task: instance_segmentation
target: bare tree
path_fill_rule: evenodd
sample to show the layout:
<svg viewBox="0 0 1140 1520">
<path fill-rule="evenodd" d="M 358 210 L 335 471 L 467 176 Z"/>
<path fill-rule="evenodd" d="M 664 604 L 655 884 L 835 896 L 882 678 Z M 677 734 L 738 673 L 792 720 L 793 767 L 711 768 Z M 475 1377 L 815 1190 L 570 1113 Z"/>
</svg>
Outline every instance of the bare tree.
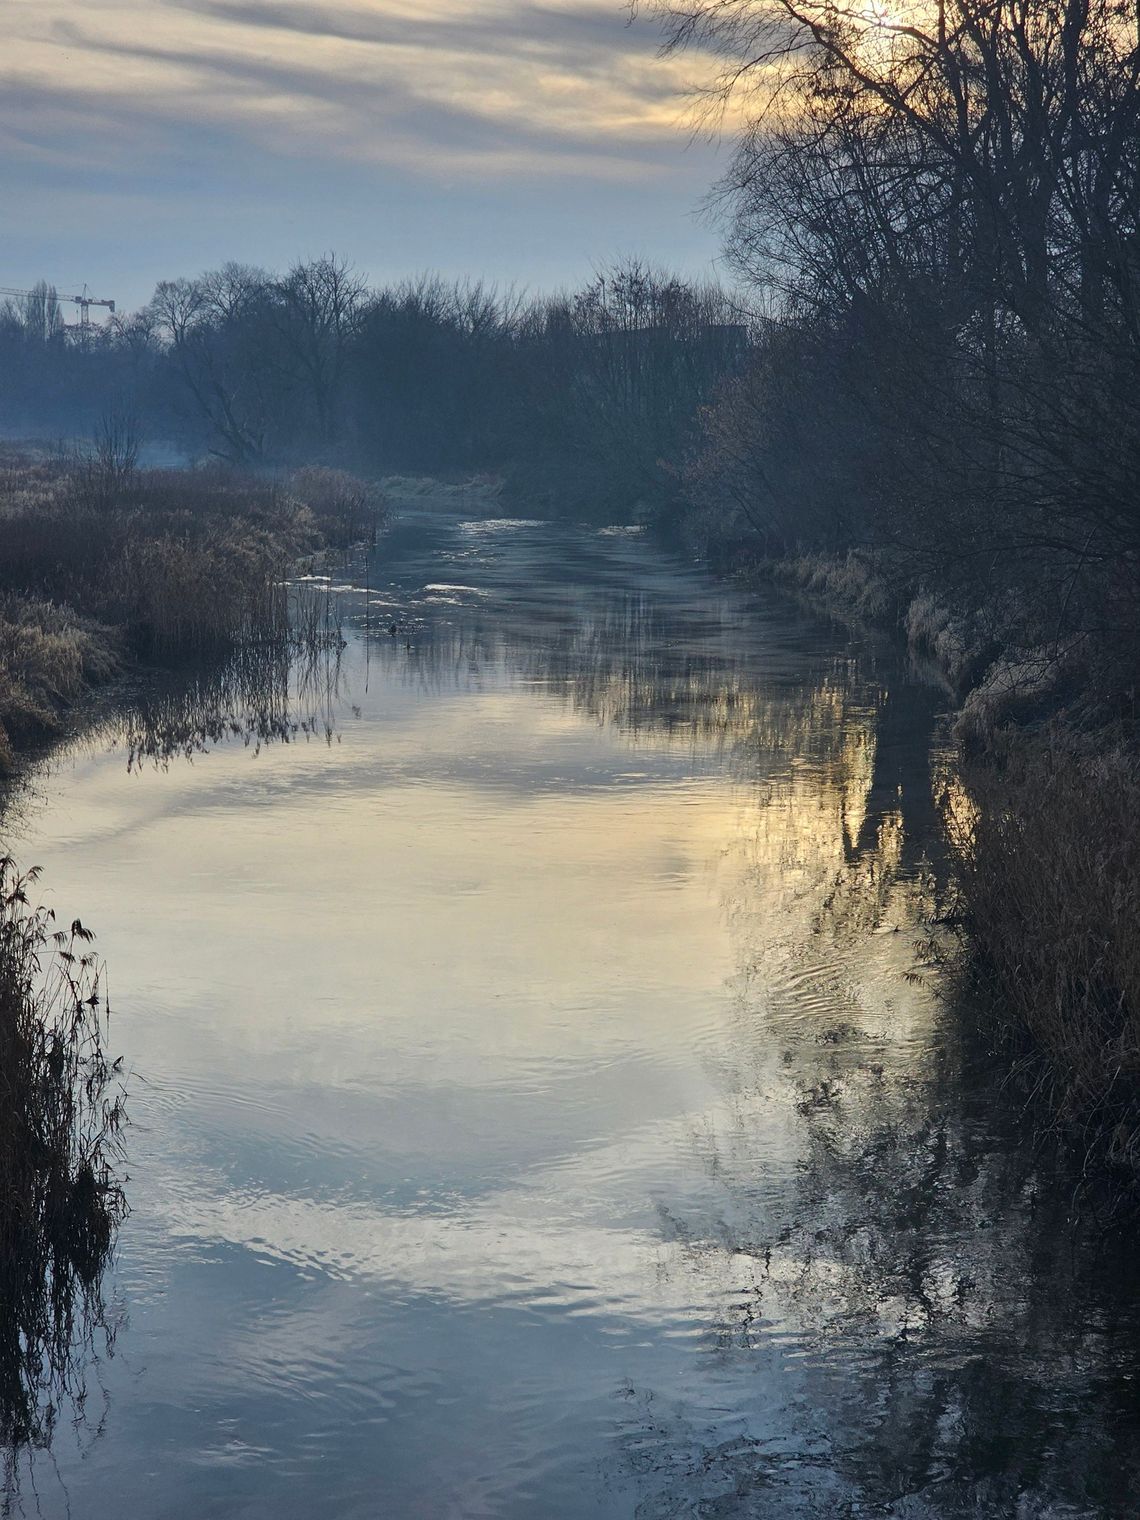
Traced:
<svg viewBox="0 0 1140 1520">
<path fill-rule="evenodd" d="M 64 334 L 65 325 L 56 289 L 41 279 L 22 300 L 22 322 L 27 337 L 34 342 L 44 344 L 60 338 Z"/>
<path fill-rule="evenodd" d="M 150 305 L 148 318 L 168 343 L 185 385 L 201 417 L 215 435 L 217 452 L 236 461 L 249 462 L 263 458 L 276 403 L 262 340 L 267 325 L 269 277 L 246 266 L 231 264 L 197 278 L 160 282 Z"/>
<path fill-rule="evenodd" d="M 322 446 L 333 444 L 340 430 L 343 385 L 350 346 L 358 328 L 368 286 L 344 259 L 330 252 L 314 260 L 296 263 L 284 277 L 272 283 L 271 319 L 279 336 L 283 358 L 312 406 L 316 437 Z"/>
<path fill-rule="evenodd" d="M 1001 556 L 1032 596 L 1091 626 L 1102 598 L 1088 577 L 1097 566 L 1115 566 L 1114 584 L 1138 583 L 1140 516 L 1134 484 L 1140 465 L 1140 426 L 1131 400 L 1140 390 L 1140 70 L 1136 12 L 1108 0 L 906 0 L 889 8 L 846 0 L 661 0 L 647 7 L 664 25 L 668 47 L 701 46 L 722 60 L 715 100 L 740 99 L 751 119 L 722 188 L 733 256 L 746 275 L 778 292 L 781 319 L 801 334 L 802 357 L 830 349 L 831 365 L 801 360 L 842 394 L 814 400 L 816 453 L 834 458 L 852 416 L 884 438 L 874 478 L 834 469 L 836 491 L 878 500 L 877 533 L 949 573 L 969 562 L 974 575 Z M 1128 592 L 1130 625 L 1140 630 L 1140 596 Z"/>
</svg>

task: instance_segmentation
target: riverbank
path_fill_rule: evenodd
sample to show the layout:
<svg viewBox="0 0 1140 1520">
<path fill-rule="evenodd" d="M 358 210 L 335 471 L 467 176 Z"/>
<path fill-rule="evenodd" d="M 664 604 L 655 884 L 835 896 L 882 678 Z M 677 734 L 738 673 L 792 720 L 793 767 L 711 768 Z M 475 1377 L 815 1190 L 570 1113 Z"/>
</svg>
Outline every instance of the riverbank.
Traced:
<svg viewBox="0 0 1140 1520">
<path fill-rule="evenodd" d="M 302 561 L 374 536 L 385 506 L 378 487 L 340 471 L 310 467 L 278 480 L 222 468 L 141 471 L 115 457 L 67 460 L 13 453 L 0 460 L 0 516 L 5 546 L 0 568 L 0 772 L 11 768 L 17 750 L 58 733 L 70 708 L 84 693 L 114 677 L 130 664 L 168 663 L 248 642 L 289 638 L 287 597 L 281 581 Z"/>
<path fill-rule="evenodd" d="M 987 608 L 953 609 L 900 567 L 853 552 L 843 556 L 812 554 L 760 560 L 744 572 L 746 582 L 779 584 L 841 621 L 883 629 L 903 643 L 953 699 L 960 788 L 940 800 L 957 873 L 952 913 L 962 951 L 958 971 L 972 982 L 993 1036 L 1032 1090 L 1045 1123 L 1061 1126 L 1140 1186 L 1140 826 L 1140 751 L 1137 746 L 1134 692 L 1104 680 L 1094 644 L 1020 643 L 1014 619 Z"/>
</svg>

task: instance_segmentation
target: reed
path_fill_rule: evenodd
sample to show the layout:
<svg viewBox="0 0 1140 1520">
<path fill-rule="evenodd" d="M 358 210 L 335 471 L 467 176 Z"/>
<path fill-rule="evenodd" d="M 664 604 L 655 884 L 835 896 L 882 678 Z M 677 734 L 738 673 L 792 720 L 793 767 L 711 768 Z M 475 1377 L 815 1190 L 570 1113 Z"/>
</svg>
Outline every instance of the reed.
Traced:
<svg viewBox="0 0 1140 1520">
<path fill-rule="evenodd" d="M 1140 828 L 1140 761 L 1127 746 L 1098 751 L 1075 741 L 1071 730 L 1059 728 L 1032 734 L 1009 729 L 997 737 L 989 754 L 965 762 L 968 804 L 948 809 L 949 831 L 958 861 L 958 887 L 971 968 L 984 987 L 998 994 L 986 1003 L 1009 1039 L 1022 1047 L 1022 1067 L 1049 1099 L 1047 1111 L 1140 1177 Z"/>
<path fill-rule="evenodd" d="M 85 689 L 108 679 L 120 669 L 120 645 L 112 631 L 52 602 L 0 593 L 0 774 L 12 764 L 12 746 L 57 731 L 64 711 Z"/>
<path fill-rule="evenodd" d="M 57 933 L 51 911 L 31 904 L 29 892 L 37 873 L 21 874 L 10 858 L 0 859 L 0 1444 L 10 1451 L 47 1442 L 64 1396 L 82 1394 L 82 1353 L 104 1320 L 99 1282 L 126 1206 L 120 1171 L 125 1114 L 119 1062 L 111 1062 L 105 1053 L 106 1014 L 100 965 L 90 949 L 91 934 L 78 920 Z"/>
<path fill-rule="evenodd" d="M 109 677 L 126 657 L 169 662 L 193 655 L 227 653 L 239 645 L 339 638 L 336 614 L 289 593 L 284 581 L 300 559 L 372 538 L 385 510 L 377 488 L 342 471 L 312 468 L 282 481 L 219 467 L 145 472 L 111 449 L 111 462 L 0 458 L 0 519 L 5 543 L 0 569 L 0 770 L 11 763 L 13 745 L 54 731 L 67 708 L 85 688 Z"/>
<path fill-rule="evenodd" d="M 293 472 L 288 481 L 289 493 L 304 505 L 324 527 L 325 535 L 343 546 L 362 541 L 374 544 L 378 526 L 384 515 L 386 503 L 378 485 L 343 470 L 326 467 L 307 467 Z"/>
<path fill-rule="evenodd" d="M 836 618 L 862 623 L 879 624 L 893 628 L 898 626 L 906 605 L 907 591 L 880 556 L 877 560 L 854 549 L 841 555 L 801 552 L 752 560 L 742 577 L 747 583 L 774 582 L 798 594 Z"/>
</svg>

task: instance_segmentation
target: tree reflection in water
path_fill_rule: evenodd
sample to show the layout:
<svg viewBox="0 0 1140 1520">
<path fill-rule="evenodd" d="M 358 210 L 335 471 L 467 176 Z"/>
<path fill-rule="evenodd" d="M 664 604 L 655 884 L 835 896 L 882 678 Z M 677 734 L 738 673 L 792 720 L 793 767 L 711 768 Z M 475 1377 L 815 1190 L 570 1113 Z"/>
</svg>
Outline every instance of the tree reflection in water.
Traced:
<svg viewBox="0 0 1140 1520">
<path fill-rule="evenodd" d="M 972 1013 L 947 986 L 935 997 L 915 953 L 943 906 L 945 874 L 935 793 L 953 773 L 937 727 L 941 696 L 885 657 L 823 659 L 811 680 L 769 669 L 764 681 L 733 646 L 662 620 L 649 599 L 617 595 L 607 607 L 526 640 L 474 618 L 424 644 L 411 679 L 446 684 L 503 661 L 603 724 L 686 748 L 698 764 L 730 764 L 750 799 L 737 860 L 726 863 L 724 909 L 737 949 L 738 1070 L 730 1071 L 728 1111 L 692 1130 L 711 1187 L 687 1212 L 660 1206 L 665 1271 L 715 1278 L 730 1309 L 706 1331 L 706 1355 L 722 1397 L 714 1407 L 665 1389 L 625 1387 L 621 1451 L 644 1517 L 1004 1517 L 1133 1516 L 1140 1485 L 1136 1403 L 1140 1372 L 1140 1265 L 1059 1144 L 1043 1139 Z"/>
<path fill-rule="evenodd" d="M 94 754 L 113 746 L 125 751 L 129 771 L 150 767 L 165 769 L 177 760 L 191 760 L 223 744 L 238 743 L 256 753 L 266 746 L 319 738 L 331 745 L 337 738 L 336 712 L 343 693 L 342 651 L 337 647 L 290 648 L 281 644 L 248 645 L 220 661 L 192 666 L 150 680 L 127 699 L 120 697 L 109 712 L 90 721 L 80 740 Z"/>
<path fill-rule="evenodd" d="M 709 1177 L 709 1191 L 687 1208 L 660 1205 L 664 1271 L 715 1279 L 728 1310 L 706 1329 L 705 1354 L 721 1396 L 715 1406 L 670 1387 L 623 1387 L 622 1463 L 645 1516 L 834 1516 L 963 1517 L 1133 1515 L 1140 1479 L 1135 1403 L 1140 1361 L 1140 1272 L 1120 1237 L 1106 1231 L 1059 1148 L 1042 1144 L 1003 1065 L 974 1033 L 969 1010 L 926 986 L 914 950 L 937 916 L 944 883 L 932 770 L 946 770 L 936 728 L 940 696 L 892 664 L 831 654 L 805 682 L 802 661 L 760 680 L 737 644 L 661 619 L 650 599 L 618 595 L 589 614 L 526 633 L 473 615 L 422 640 L 406 679 L 430 685 L 469 681 L 503 663 L 630 740 L 675 744 L 699 765 L 729 766 L 740 778 L 747 822 L 736 857 L 723 866 L 724 909 L 737 949 L 738 1062 L 725 1111 L 693 1126 L 692 1143 Z"/>
<path fill-rule="evenodd" d="M 1059 1142 L 1044 1139 L 973 1014 L 949 985 L 935 998 L 914 958 L 944 899 L 931 770 L 946 763 L 931 744 L 933 704 L 907 688 L 861 694 L 854 677 L 783 695 L 775 711 L 738 727 L 738 742 L 765 752 L 725 909 L 740 958 L 736 986 L 741 1058 L 726 1113 L 692 1132 L 711 1187 L 688 1212 L 662 1212 L 662 1229 L 679 1271 L 714 1277 L 730 1310 L 707 1330 L 707 1351 L 724 1398 L 717 1413 L 661 1401 L 652 1389 L 631 1389 L 623 1445 L 644 1489 L 639 1515 L 995 1517 L 1134 1515 L 1140 1483 L 1136 1404 L 1140 1367 L 1140 1267 L 1117 1220 L 1102 1212 Z"/>
<path fill-rule="evenodd" d="M 675 1390 L 625 1387 L 621 1449 L 638 1491 L 641 1516 L 995 1516 L 1130 1515 L 1140 1463 L 1132 1404 L 1138 1359 L 1137 1272 L 1122 1246 L 1099 1230 L 1087 1193 L 1078 1218 L 1063 1156 L 1041 1150 L 1018 1097 L 958 1006 L 936 999 L 916 975 L 914 946 L 936 915 L 943 879 L 931 768 L 946 765 L 938 744 L 938 695 L 882 657 L 838 653 L 828 639 L 807 678 L 799 636 L 785 667 L 769 648 L 762 680 L 741 630 L 664 617 L 652 597 L 620 592 L 582 607 L 506 617 L 475 607 L 418 629 L 412 652 L 380 635 L 369 648 L 399 679 L 431 690 L 478 683 L 503 669 L 639 744 L 668 742 L 688 764 L 738 776 L 746 823 L 735 858 L 724 863 L 725 913 L 737 950 L 737 1034 L 727 1113 L 692 1133 L 711 1185 L 700 1205 L 662 1207 L 663 1269 L 715 1278 L 729 1307 L 705 1335 L 720 1404 L 693 1408 Z"/>
</svg>

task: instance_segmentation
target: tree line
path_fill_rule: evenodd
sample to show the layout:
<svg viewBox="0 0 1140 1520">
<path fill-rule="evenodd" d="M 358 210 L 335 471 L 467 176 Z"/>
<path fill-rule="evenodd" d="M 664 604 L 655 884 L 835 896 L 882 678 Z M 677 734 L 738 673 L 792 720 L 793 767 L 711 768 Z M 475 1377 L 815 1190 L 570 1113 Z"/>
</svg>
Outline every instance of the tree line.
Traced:
<svg viewBox="0 0 1140 1520">
<path fill-rule="evenodd" d="M 49 287 L 0 309 L 0 405 L 12 431 L 87 435 L 129 431 L 248 467 L 318 462 L 344 464 L 372 473 L 497 473 L 541 508 L 604 516 L 676 512 L 683 462 L 697 435 L 700 414 L 726 376 L 739 368 L 748 342 L 748 327 L 722 290 L 673 277 L 633 259 L 603 270 L 572 294 L 530 297 L 475 281 L 447 282 L 431 275 L 375 290 L 342 259 L 330 254 L 293 265 L 283 276 L 235 263 L 196 277 L 161 282 L 147 306 L 87 338 L 65 330 Z"/>
</svg>

